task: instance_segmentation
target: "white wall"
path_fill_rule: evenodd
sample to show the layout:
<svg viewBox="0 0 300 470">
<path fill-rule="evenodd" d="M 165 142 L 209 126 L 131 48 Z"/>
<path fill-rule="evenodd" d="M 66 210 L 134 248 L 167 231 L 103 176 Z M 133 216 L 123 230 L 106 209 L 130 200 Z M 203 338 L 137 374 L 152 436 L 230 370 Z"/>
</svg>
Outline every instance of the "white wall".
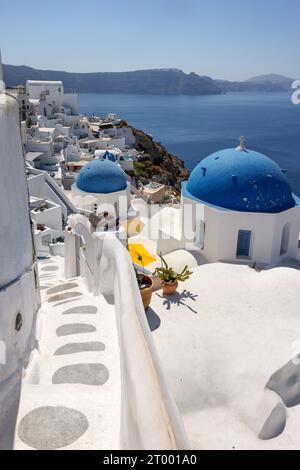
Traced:
<svg viewBox="0 0 300 470">
<path fill-rule="evenodd" d="M 1 202 L 0 211 L 0 286 L 4 285 L 16 278 L 28 268 L 32 263 L 33 254 L 32 251 L 32 237 L 31 233 L 28 203 L 28 193 L 25 174 L 25 164 L 23 154 L 20 129 L 19 124 L 19 114 L 17 104 L 14 99 L 7 97 L 7 105 L 0 105 L 0 160 L 1 164 L 0 179 L 0 198 Z"/>
<path fill-rule="evenodd" d="M 135 145 L 136 140 L 131 128 L 127 127 L 123 127 L 121 128 L 117 128 L 117 135 L 126 139 L 125 140 L 126 145 L 133 146 Z"/>
<path fill-rule="evenodd" d="M 32 210 L 31 213 L 32 220 L 33 220 L 37 223 L 43 224 L 50 228 L 54 229 L 61 232 L 62 230 L 62 211 L 61 206 L 53 204 L 48 201 L 45 202 L 48 202 L 49 208 L 42 211 L 37 211 Z"/>
<path fill-rule="evenodd" d="M 31 170 L 32 173 L 28 179 L 28 184 L 30 196 L 38 198 L 47 199 L 54 202 L 59 205 L 66 221 L 67 218 L 68 207 L 71 212 L 76 210 L 72 204 L 62 190 L 49 175 L 45 172 L 37 170 Z M 51 182 L 51 187 L 47 182 Z M 55 191 L 51 188 L 55 187 Z"/>
<path fill-rule="evenodd" d="M 300 205 L 278 214 L 251 213 L 224 210 L 206 205 L 189 198 L 182 197 L 182 214 L 188 212 L 186 207 L 193 207 L 192 218 L 187 217 L 186 223 L 195 229 L 197 234 L 200 229 L 200 221 L 202 220 L 205 224 L 205 231 L 204 248 L 197 247 L 205 258 L 210 262 L 222 261 L 243 263 L 247 262 L 256 262 L 265 265 L 273 266 L 286 258 L 300 259 L 300 251 L 298 244 L 300 225 Z M 239 230 L 249 230 L 252 232 L 250 248 L 250 255 L 248 259 L 238 258 L 236 256 L 238 234 Z M 290 223 L 290 230 L 289 241 L 286 253 L 280 254 L 282 231 L 286 223 Z"/>
<path fill-rule="evenodd" d="M 64 91 L 63 84 L 62 82 L 50 81 L 38 81 L 26 80 L 26 91 L 29 95 L 30 99 L 40 99 L 42 93 L 46 93 L 46 91 L 49 91 L 49 95 L 45 95 L 48 102 L 49 101 L 56 100 L 59 96 L 63 95 Z"/>
<path fill-rule="evenodd" d="M 35 289 L 35 276 L 34 271 L 38 269 L 33 265 L 30 269 L 21 276 L 18 281 L 13 284 L 5 290 L 0 289 L 0 341 L 5 344 L 5 360 L 6 364 L 0 366 L 0 449 L 10 449 L 13 445 L 14 430 L 16 415 L 18 409 L 20 381 L 22 377 L 23 369 L 27 367 L 31 351 L 36 347 L 35 332 L 36 314 L 38 310 L 40 301 L 39 296 L 38 289 Z M 18 313 L 22 314 L 22 319 L 23 323 L 20 331 L 16 331 L 15 324 Z"/>
<path fill-rule="evenodd" d="M 26 184 L 25 163 L 23 154 L 19 118 L 19 112 L 17 103 L 13 98 L 2 96 L 0 100 L 0 160 L 1 164 L 0 179 L 0 197 L 1 201 L 0 210 L 0 343 L 5 346 L 5 353 L 4 363 L 0 367 L 0 448 L 12 448 L 13 444 L 14 429 L 19 397 L 22 368 L 26 366 L 31 351 L 34 346 L 35 322 L 35 317 L 39 304 L 38 280 L 35 272 L 33 240 L 29 215 L 28 192 Z M 16 318 L 19 313 L 22 317 L 22 325 L 20 330 L 16 331 Z"/>
<path fill-rule="evenodd" d="M 60 105 L 63 106 L 70 107 L 72 112 L 72 115 L 76 115 L 78 114 L 78 110 L 77 95 L 75 94 L 64 94 L 61 98 L 61 100 Z"/>
<path fill-rule="evenodd" d="M 54 151 L 53 142 L 51 138 L 50 138 L 46 141 L 44 141 L 36 139 L 32 139 L 28 138 L 27 140 L 26 149 L 27 152 L 39 152 L 44 153 L 50 156 L 54 155 Z"/>
</svg>

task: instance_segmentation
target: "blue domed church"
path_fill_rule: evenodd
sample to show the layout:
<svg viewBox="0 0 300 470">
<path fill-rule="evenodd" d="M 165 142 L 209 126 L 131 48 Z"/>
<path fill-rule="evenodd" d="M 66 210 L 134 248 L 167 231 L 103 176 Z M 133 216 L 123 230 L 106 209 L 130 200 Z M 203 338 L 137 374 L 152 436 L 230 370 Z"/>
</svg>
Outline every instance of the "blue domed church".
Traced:
<svg viewBox="0 0 300 470">
<path fill-rule="evenodd" d="M 74 203 L 79 199 L 81 201 L 80 206 L 87 210 L 97 213 L 101 212 L 109 206 L 122 218 L 126 218 L 130 200 L 129 182 L 128 184 L 124 171 L 118 164 L 109 160 L 104 160 L 96 159 L 87 163 L 80 171 L 74 184 L 72 185 L 71 192 L 72 199 Z"/>
<path fill-rule="evenodd" d="M 279 263 L 285 258 L 300 258 L 299 234 L 300 230 L 300 211 L 299 200 L 292 192 L 288 179 L 276 163 L 263 154 L 247 149 L 242 139 L 240 146 L 236 148 L 221 150 L 207 157 L 198 164 L 182 187 L 182 223 L 183 237 L 188 241 L 185 235 L 189 231 L 185 229 L 190 223 L 192 213 L 192 219 L 194 238 L 193 242 L 207 260 L 211 262 L 219 261 L 234 262 L 256 262 L 262 265 L 273 266 Z"/>
</svg>

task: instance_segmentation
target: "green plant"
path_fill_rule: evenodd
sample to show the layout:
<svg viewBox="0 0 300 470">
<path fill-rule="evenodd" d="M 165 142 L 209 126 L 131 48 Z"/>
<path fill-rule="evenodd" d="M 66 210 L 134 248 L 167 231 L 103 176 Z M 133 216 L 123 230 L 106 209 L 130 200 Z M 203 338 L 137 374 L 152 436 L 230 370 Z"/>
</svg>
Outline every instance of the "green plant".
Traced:
<svg viewBox="0 0 300 470">
<path fill-rule="evenodd" d="M 134 267 L 135 272 L 138 285 L 140 290 L 150 287 L 151 284 L 150 284 L 148 279 L 146 275 L 143 273 L 138 271 L 137 268 Z M 138 259 L 141 263 L 144 269 L 143 258 L 141 255 L 138 255 Z"/>
<path fill-rule="evenodd" d="M 168 265 L 166 261 L 161 254 L 159 255 L 161 262 L 161 267 L 155 269 L 154 275 L 158 275 L 159 278 L 163 281 L 167 283 L 174 283 L 177 281 L 185 282 L 192 274 L 192 272 L 188 270 L 188 266 L 185 266 L 181 273 L 177 273 L 170 267 Z"/>
</svg>

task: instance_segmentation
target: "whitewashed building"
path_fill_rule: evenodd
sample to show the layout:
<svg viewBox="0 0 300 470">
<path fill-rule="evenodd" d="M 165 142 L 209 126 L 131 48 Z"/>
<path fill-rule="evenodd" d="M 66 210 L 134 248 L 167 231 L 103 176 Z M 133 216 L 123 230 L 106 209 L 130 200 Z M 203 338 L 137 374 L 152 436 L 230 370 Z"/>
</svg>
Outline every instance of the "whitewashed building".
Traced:
<svg viewBox="0 0 300 470">
<path fill-rule="evenodd" d="M 38 113 L 48 117 L 56 113 L 61 113 L 70 115 L 74 115 L 78 114 L 77 103 L 77 95 L 73 93 L 64 93 L 64 87 L 62 81 L 46 81 L 26 80 L 26 91 L 32 104 L 38 106 Z"/>
<path fill-rule="evenodd" d="M 222 150 L 211 155 L 198 164 L 182 187 L 182 225 L 183 237 L 186 238 L 185 233 L 190 227 L 195 234 L 193 241 L 196 247 L 209 262 L 217 261 L 243 263 L 248 262 L 255 262 L 263 265 L 274 266 L 286 258 L 300 259 L 300 245 L 299 241 L 300 225 L 300 201 L 292 192 L 288 180 L 276 163 L 264 155 L 247 149 L 242 145 L 237 148 Z"/>
</svg>

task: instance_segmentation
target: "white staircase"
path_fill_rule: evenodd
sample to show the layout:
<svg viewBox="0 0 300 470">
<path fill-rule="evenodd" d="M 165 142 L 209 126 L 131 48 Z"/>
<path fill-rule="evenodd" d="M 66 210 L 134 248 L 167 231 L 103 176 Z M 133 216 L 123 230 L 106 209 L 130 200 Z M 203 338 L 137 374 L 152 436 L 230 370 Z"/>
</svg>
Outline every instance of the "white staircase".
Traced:
<svg viewBox="0 0 300 470">
<path fill-rule="evenodd" d="M 118 340 L 114 306 L 108 304 L 102 295 L 97 297 L 87 292 L 82 279 L 78 277 L 65 282 L 62 271 L 63 259 L 56 257 L 39 263 L 39 267 L 42 298 L 42 306 L 38 321 L 39 351 L 35 351 L 22 382 L 21 396 L 15 436 L 15 449 L 118 449 L 119 444 L 121 389 Z"/>
</svg>

